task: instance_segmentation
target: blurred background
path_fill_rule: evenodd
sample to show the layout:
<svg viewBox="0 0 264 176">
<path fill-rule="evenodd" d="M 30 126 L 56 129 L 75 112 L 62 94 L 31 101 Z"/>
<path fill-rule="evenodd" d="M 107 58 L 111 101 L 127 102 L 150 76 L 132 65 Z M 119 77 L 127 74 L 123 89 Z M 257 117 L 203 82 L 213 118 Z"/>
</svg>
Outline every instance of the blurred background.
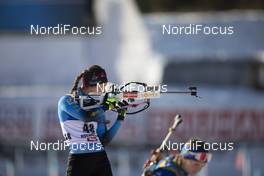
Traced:
<svg viewBox="0 0 264 176">
<path fill-rule="evenodd" d="M 115 176 L 131 176 L 140 175 L 144 161 L 148 158 L 150 150 L 159 146 L 176 114 L 182 114 L 184 121 L 174 135 L 172 141 L 181 142 L 193 137 L 197 137 L 212 142 L 235 142 L 234 150 L 214 152 L 212 162 L 199 174 L 203 176 L 211 175 L 254 176 L 264 175 L 263 165 L 264 111 L 264 2 L 260 0 L 232 0 L 228 1 L 166 0 L 54 0 L 0 0 L 0 7 L 0 170 L 0 176 L 23 176 L 27 175 L 52 176 L 64 175 L 68 151 L 30 151 L 30 141 L 53 142 L 63 139 L 57 115 L 57 103 L 59 98 L 70 90 L 76 75 L 89 65 L 98 64 L 105 68 L 111 82 L 120 83 L 128 81 L 138 81 L 167 84 L 169 90 L 184 90 L 191 86 L 197 86 L 200 99 L 184 95 L 166 95 L 152 101 L 151 107 L 145 112 L 127 118 L 118 134 L 107 149 Z M 199 24 L 211 26 L 234 26 L 234 35 L 162 35 L 162 24 L 180 25 Z M 63 35 L 59 36 L 47 35 L 39 36 L 30 34 L 30 24 L 48 26 L 54 26 L 58 24 L 68 24 L 78 26 L 102 26 L 102 35 Z M 114 114 L 109 113 L 109 119 L 114 120 Z"/>
</svg>

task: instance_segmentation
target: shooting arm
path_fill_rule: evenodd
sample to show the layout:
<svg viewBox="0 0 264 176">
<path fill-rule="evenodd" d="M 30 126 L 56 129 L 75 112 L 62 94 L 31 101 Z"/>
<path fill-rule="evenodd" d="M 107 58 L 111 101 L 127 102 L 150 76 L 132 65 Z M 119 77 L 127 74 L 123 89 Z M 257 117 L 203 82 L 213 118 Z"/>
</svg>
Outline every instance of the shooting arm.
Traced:
<svg viewBox="0 0 264 176">
<path fill-rule="evenodd" d="M 104 115 L 100 115 L 99 118 L 98 127 L 97 132 L 100 139 L 103 144 L 106 145 L 110 142 L 117 133 L 117 132 L 121 126 L 121 122 L 118 120 L 116 120 L 110 129 L 107 129 L 105 122 L 105 117 Z"/>
<path fill-rule="evenodd" d="M 109 130 L 107 130 L 104 140 L 105 145 L 107 145 L 109 142 L 110 144 L 110 142 L 117 133 L 117 132 L 121 126 L 121 122 L 118 120 L 115 121 L 115 122 Z"/>
</svg>

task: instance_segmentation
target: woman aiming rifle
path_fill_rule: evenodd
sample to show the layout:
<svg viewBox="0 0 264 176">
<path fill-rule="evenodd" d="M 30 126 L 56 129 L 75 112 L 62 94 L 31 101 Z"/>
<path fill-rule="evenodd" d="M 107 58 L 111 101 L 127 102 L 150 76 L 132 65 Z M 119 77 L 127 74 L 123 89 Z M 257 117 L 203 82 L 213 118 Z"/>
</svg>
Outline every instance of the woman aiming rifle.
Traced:
<svg viewBox="0 0 264 176">
<path fill-rule="evenodd" d="M 104 69 L 97 65 L 93 65 L 89 69 L 85 69 L 81 74 L 77 76 L 70 94 L 61 97 L 58 103 L 58 114 L 63 134 L 70 148 L 70 153 L 68 159 L 66 175 L 69 176 L 111 176 L 112 174 L 110 163 L 106 154 L 104 147 L 113 139 L 121 125 L 121 123 L 124 119 L 127 109 L 121 107 L 126 105 L 126 102 L 121 102 L 116 98 L 110 98 L 104 97 L 103 101 L 101 96 L 93 96 L 93 94 L 103 93 L 101 89 L 97 89 L 98 83 L 101 87 L 108 82 L 106 73 Z M 109 130 L 106 126 L 105 111 L 119 107 L 117 119 Z M 78 87 L 80 81 L 82 82 L 81 87 Z"/>
</svg>

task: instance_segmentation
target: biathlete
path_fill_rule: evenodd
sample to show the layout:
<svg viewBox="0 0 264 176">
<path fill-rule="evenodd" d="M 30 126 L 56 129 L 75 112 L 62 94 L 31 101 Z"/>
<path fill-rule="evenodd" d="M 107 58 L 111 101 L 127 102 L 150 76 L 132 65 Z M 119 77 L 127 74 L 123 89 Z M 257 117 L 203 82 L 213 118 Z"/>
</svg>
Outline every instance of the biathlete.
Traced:
<svg viewBox="0 0 264 176">
<path fill-rule="evenodd" d="M 193 139 L 186 143 L 181 151 L 181 153 L 174 154 L 167 157 L 163 157 L 159 151 L 153 151 L 152 154 L 151 158 L 155 158 L 154 162 L 149 160 L 145 163 L 143 176 L 186 176 L 191 175 L 191 176 L 196 174 L 211 160 L 212 154 L 207 151 L 209 150 L 205 150 L 204 146 L 204 142 L 199 140 Z"/>
<path fill-rule="evenodd" d="M 104 148 L 113 138 L 117 133 L 126 114 L 127 109 L 125 108 L 126 102 L 119 102 L 119 100 L 115 98 L 109 98 L 105 97 L 102 99 L 92 95 L 95 94 L 102 93 L 101 89 L 97 90 L 97 84 L 101 85 L 101 87 L 108 82 L 106 73 L 104 69 L 97 65 L 93 65 L 89 69 L 85 69 L 81 74 L 77 76 L 70 94 L 61 97 L 58 103 L 58 114 L 63 134 L 70 149 L 70 153 L 68 159 L 66 174 L 68 176 L 111 176 L 112 174 L 111 166 Z M 106 125 L 105 111 L 110 110 L 117 107 L 119 107 L 117 119 L 113 124 L 111 128 L 108 129 Z M 79 82 L 83 82 L 79 88 Z M 79 97 L 86 97 L 84 99 Z"/>
</svg>

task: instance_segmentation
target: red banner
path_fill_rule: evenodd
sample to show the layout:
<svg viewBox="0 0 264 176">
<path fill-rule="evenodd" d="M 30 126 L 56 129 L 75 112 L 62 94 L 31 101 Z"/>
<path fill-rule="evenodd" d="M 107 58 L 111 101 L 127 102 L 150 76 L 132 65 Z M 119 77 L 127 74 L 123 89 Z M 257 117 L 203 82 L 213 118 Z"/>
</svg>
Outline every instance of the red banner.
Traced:
<svg viewBox="0 0 264 176">
<path fill-rule="evenodd" d="M 175 134 L 178 138 L 187 139 L 191 137 L 196 137 L 203 138 L 207 140 L 215 140 L 222 141 L 226 140 L 233 141 L 255 141 L 264 139 L 264 111 L 259 110 L 245 109 L 236 110 L 230 109 L 221 109 L 217 110 L 203 109 L 193 110 L 185 109 L 181 110 L 161 109 L 156 109 L 149 112 L 148 116 L 149 122 L 147 134 L 149 140 L 154 140 L 161 139 L 161 134 L 166 134 L 167 131 L 172 122 L 175 115 L 178 114 L 182 115 L 183 119 L 183 123 L 180 125 Z"/>
</svg>

